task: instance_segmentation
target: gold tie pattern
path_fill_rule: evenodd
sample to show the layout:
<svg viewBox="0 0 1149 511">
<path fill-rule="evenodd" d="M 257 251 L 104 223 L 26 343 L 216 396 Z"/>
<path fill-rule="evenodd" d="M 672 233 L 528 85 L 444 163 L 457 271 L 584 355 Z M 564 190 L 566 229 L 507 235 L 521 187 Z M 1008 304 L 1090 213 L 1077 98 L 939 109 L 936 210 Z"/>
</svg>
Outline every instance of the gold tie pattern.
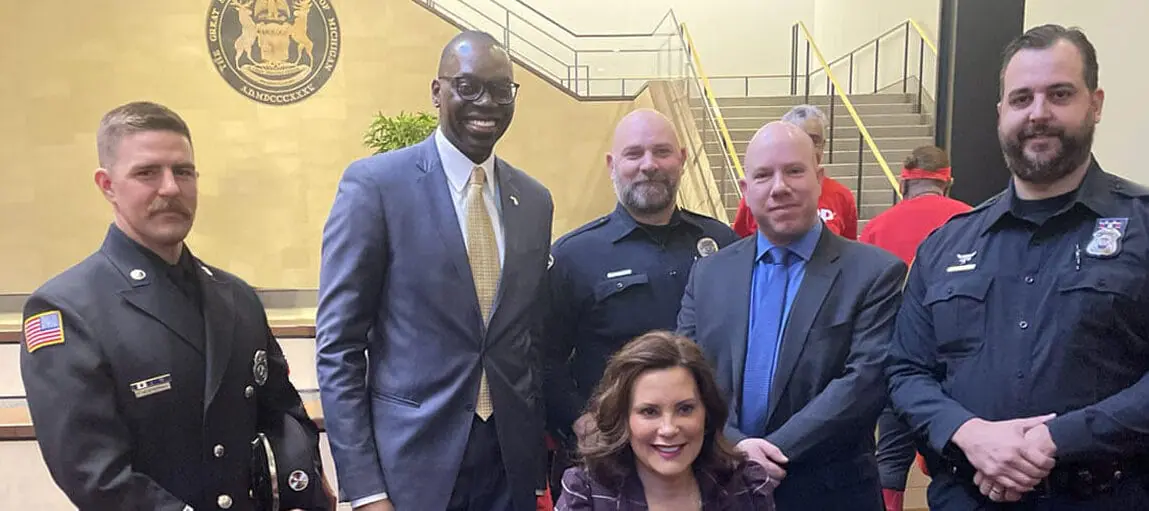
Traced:
<svg viewBox="0 0 1149 511">
<path fill-rule="evenodd" d="M 485 170 L 480 166 L 474 166 L 467 190 L 466 207 L 467 252 L 479 304 L 484 323 L 489 322 L 501 271 L 497 245 L 490 215 L 486 207 L 483 195 L 486 179 Z M 483 368 L 475 412 L 484 422 L 494 413 L 486 374 Z"/>
</svg>

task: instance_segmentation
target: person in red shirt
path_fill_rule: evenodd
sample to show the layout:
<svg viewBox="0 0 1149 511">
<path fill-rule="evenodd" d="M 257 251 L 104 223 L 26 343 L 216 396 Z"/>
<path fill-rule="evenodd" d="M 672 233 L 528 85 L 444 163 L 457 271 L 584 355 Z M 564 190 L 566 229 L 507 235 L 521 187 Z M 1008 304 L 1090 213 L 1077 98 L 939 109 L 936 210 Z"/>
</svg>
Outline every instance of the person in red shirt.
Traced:
<svg viewBox="0 0 1149 511">
<path fill-rule="evenodd" d="M 903 200 L 867 223 L 860 237 L 861 242 L 877 246 L 892 253 L 910 265 L 921 242 L 933 231 L 957 214 L 970 210 L 971 206 L 946 196 L 953 181 L 948 157 L 942 149 L 934 146 L 924 146 L 914 149 L 904 163 L 901 175 Z M 877 455 L 886 511 L 899 511 L 903 510 L 904 492 L 908 473 L 916 455 L 911 430 L 897 414 L 887 407 L 879 418 Z"/>
<path fill-rule="evenodd" d="M 827 176 L 823 176 L 821 183 L 822 188 L 818 203 L 818 212 L 826 227 L 836 234 L 852 240 L 857 238 L 858 213 L 854 196 L 850 190 L 839 182 Z M 783 116 L 782 120 L 801 127 L 813 140 L 817 153 L 816 164 L 821 165 L 824 154 L 825 138 L 825 130 L 828 120 L 820 109 L 811 105 L 798 105 Z M 741 238 L 757 233 L 757 225 L 743 199 L 739 202 L 732 228 Z"/>
</svg>

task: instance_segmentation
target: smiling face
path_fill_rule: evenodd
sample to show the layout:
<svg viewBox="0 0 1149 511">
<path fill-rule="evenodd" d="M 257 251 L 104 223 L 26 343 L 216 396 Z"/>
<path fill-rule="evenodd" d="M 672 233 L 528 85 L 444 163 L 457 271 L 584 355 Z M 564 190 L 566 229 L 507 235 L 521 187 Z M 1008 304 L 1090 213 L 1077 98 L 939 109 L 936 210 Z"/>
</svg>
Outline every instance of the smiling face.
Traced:
<svg viewBox="0 0 1149 511">
<path fill-rule="evenodd" d="M 484 161 L 491 155 L 495 144 L 507 130 L 512 120 L 515 108 L 512 91 L 511 101 L 506 104 L 495 100 L 505 96 L 505 90 L 514 88 L 512 64 L 508 53 L 487 35 L 476 33 L 465 33 L 453 40 L 444 51 L 439 70 L 439 77 L 431 82 L 432 102 L 439 110 L 440 126 L 445 137 L 466 156 L 476 163 Z M 481 93 L 473 99 L 465 99 L 481 89 Z"/>
<path fill-rule="evenodd" d="M 702 448 L 705 435 L 706 413 L 696 382 L 691 372 L 682 366 L 665 369 L 649 370 L 638 376 L 633 386 L 628 424 L 630 443 L 640 476 L 674 480 L 689 473 Z"/>
<path fill-rule="evenodd" d="M 746 151 L 745 164 L 746 176 L 739 181 L 746 203 L 759 227 L 760 232 L 775 245 L 786 245 L 805 234 L 818 221 L 817 204 L 821 189 L 822 168 L 817 165 L 813 141 L 799 128 L 784 121 L 765 125 L 752 139 Z"/>
<path fill-rule="evenodd" d="M 999 120 L 998 129 L 999 138 L 1008 167 L 1018 180 L 1047 185 L 1059 181 L 1080 168 L 1088 161 L 1096 123 L 1099 122 L 1104 96 L 1103 90 L 1090 91 L 1085 82 L 1084 61 L 1081 51 L 1072 42 L 1063 39 L 1044 49 L 1033 48 L 1020 50 L 1011 58 L 1002 75 L 1002 100 L 998 105 Z"/>
<path fill-rule="evenodd" d="M 639 110 L 630 114 L 621 121 L 616 129 L 611 153 L 607 154 L 606 160 L 618 199 L 632 214 L 647 215 L 665 211 L 674 207 L 686 156 L 685 149 L 680 146 L 673 126 L 667 118 L 655 111 Z"/>
</svg>

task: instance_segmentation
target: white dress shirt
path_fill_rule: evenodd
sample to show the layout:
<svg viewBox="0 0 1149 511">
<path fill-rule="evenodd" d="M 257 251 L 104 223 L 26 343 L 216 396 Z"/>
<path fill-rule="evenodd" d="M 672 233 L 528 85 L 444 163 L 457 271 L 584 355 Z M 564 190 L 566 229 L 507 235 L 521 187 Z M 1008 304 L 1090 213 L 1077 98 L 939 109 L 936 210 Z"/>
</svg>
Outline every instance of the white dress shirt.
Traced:
<svg viewBox="0 0 1149 511">
<path fill-rule="evenodd" d="M 447 177 L 448 186 L 460 230 L 466 245 L 468 238 L 466 219 L 467 186 L 475 163 L 462 153 L 443 135 L 441 128 L 437 128 L 434 134 L 436 144 L 441 162 Z M 495 158 L 493 154 L 480 164 L 484 169 L 487 180 L 483 190 L 483 201 L 490 216 L 498 249 L 499 260 L 501 267 L 505 259 L 505 243 L 503 226 L 501 220 L 501 212 L 495 168 Z M 389 498 L 385 492 L 354 500 L 350 504 L 354 508 Z"/>
</svg>

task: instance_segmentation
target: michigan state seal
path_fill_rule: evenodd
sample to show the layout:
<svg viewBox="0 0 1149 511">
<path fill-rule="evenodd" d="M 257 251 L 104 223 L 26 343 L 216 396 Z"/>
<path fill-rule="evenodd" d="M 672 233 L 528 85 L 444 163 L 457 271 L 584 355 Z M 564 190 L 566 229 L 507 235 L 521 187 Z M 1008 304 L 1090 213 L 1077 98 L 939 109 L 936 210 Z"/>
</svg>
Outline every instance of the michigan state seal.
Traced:
<svg viewBox="0 0 1149 511">
<path fill-rule="evenodd" d="M 335 69 L 340 53 L 341 33 L 331 0 L 212 0 L 207 19 L 207 42 L 213 65 L 232 88 L 255 101 L 272 105 L 285 105 L 300 101 L 317 92 L 327 81 Z"/>
</svg>

